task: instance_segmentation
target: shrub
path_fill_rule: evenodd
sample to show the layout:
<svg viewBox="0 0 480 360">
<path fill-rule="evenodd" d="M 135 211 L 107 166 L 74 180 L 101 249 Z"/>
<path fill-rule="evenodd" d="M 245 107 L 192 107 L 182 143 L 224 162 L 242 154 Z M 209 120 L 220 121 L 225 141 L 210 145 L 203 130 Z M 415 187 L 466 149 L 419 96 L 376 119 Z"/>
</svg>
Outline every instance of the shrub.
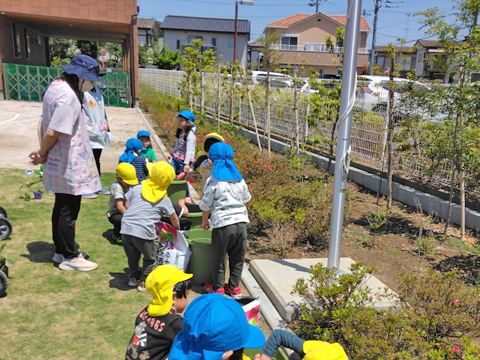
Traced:
<svg viewBox="0 0 480 360">
<path fill-rule="evenodd" d="M 312 275 L 309 280 L 298 279 L 293 291 L 305 298 L 301 320 L 293 324 L 294 330 L 304 339 L 317 339 L 332 342 L 339 342 L 353 360 L 384 360 L 417 359 L 434 360 L 479 359 L 480 348 L 471 344 L 470 336 L 479 336 L 479 328 L 480 300 L 478 291 L 474 288 L 465 286 L 460 282 L 456 271 L 443 274 L 429 269 L 425 275 L 414 274 L 400 276 L 398 296 L 395 306 L 386 310 L 377 310 L 372 307 L 373 297 L 370 290 L 364 286 L 367 277 L 374 272 L 374 268 L 364 268 L 359 262 L 351 266 L 351 274 L 337 276 L 334 269 L 323 268 L 320 264 L 310 269 Z M 385 294 L 379 298 L 391 297 Z"/>
</svg>

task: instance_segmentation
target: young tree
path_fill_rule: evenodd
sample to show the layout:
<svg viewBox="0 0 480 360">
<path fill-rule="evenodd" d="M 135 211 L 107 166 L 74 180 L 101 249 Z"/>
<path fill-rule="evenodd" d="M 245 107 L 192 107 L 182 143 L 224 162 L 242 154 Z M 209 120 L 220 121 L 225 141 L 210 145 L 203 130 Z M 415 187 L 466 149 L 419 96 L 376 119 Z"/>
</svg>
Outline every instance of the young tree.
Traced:
<svg viewBox="0 0 480 360">
<path fill-rule="evenodd" d="M 264 129 L 264 139 L 265 137 L 265 129 L 267 133 L 267 151 L 269 158 L 271 155 L 271 150 L 270 111 L 270 72 L 276 69 L 281 56 L 276 50 L 272 49 L 272 45 L 280 39 L 280 35 L 276 33 L 272 34 L 263 36 L 257 40 L 262 44 L 261 51 L 263 54 L 262 69 L 267 70 L 266 84 L 265 82 L 266 89 L 265 93 L 266 113 Z"/>
<path fill-rule="evenodd" d="M 95 59 L 99 56 L 100 52 L 100 48 L 99 43 L 95 41 L 91 41 L 77 40 L 76 43 L 77 48 L 81 51 L 82 54 L 87 55 Z"/>
<path fill-rule="evenodd" d="M 456 18 L 453 23 L 447 23 L 442 10 L 436 7 L 414 14 L 425 17 L 419 22 L 427 29 L 426 35 L 433 35 L 438 37 L 438 42 L 443 52 L 440 56 L 436 56 L 433 60 L 436 66 L 453 75 L 454 82 L 446 91 L 446 99 L 444 103 L 444 108 L 455 120 L 455 129 L 452 140 L 454 144 L 455 153 L 452 158 L 452 174 L 457 168 L 459 177 L 461 216 L 461 236 L 463 241 L 465 234 L 465 174 L 466 168 L 465 153 L 469 151 L 464 142 L 466 127 L 478 120 L 478 114 L 472 105 L 480 101 L 478 93 L 473 93 L 469 84 L 472 72 L 480 72 L 480 59 L 479 55 L 480 41 L 480 29 L 478 25 L 478 18 L 480 11 L 480 0 L 455 0 Z M 451 193 L 455 190 L 451 187 Z M 461 146 L 456 146 L 457 142 Z"/>
<path fill-rule="evenodd" d="M 164 45 L 160 53 L 154 52 L 153 59 L 154 64 L 160 69 L 173 70 L 179 69 L 180 64 L 183 60 L 178 51 L 169 50 L 168 46 Z"/>
</svg>

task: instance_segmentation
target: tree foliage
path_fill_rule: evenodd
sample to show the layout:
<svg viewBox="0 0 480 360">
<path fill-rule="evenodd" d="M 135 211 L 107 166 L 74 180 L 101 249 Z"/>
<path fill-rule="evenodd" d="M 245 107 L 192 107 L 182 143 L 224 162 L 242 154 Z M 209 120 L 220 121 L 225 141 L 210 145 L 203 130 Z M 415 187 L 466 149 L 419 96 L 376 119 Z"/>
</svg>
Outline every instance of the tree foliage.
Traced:
<svg viewBox="0 0 480 360">
<path fill-rule="evenodd" d="M 180 65 L 183 60 L 179 52 L 180 51 L 169 50 L 168 46 L 164 45 L 160 53 L 154 53 L 153 57 L 153 61 L 156 66 L 160 69 L 173 70 L 179 69 Z"/>
</svg>

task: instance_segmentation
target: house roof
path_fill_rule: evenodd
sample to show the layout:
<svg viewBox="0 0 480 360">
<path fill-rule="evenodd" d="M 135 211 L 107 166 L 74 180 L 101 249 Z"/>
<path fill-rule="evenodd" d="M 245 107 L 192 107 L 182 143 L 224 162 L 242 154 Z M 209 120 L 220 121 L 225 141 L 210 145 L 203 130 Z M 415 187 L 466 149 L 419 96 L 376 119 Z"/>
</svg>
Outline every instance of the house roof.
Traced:
<svg viewBox="0 0 480 360">
<path fill-rule="evenodd" d="M 421 39 L 416 42 L 420 44 L 425 48 L 433 48 L 438 47 L 438 40 L 427 40 Z"/>
<path fill-rule="evenodd" d="M 152 29 L 156 26 L 155 19 L 139 18 L 137 20 L 137 27 L 141 29 Z"/>
<path fill-rule="evenodd" d="M 270 27 L 290 27 L 298 23 L 314 17 L 320 15 L 329 19 L 345 27 L 347 21 L 347 17 L 343 15 L 327 15 L 319 12 L 315 14 L 301 14 L 301 13 L 290 16 L 270 23 L 265 26 Z M 361 16 L 360 31 L 370 31 L 371 29 L 366 20 L 365 17 Z"/>
<path fill-rule="evenodd" d="M 164 30 L 189 30 L 211 32 L 216 32 L 235 33 L 235 19 L 223 18 L 196 17 L 190 16 L 185 16 L 167 15 L 162 23 L 160 28 Z M 250 34 L 250 20 L 238 19 L 238 28 L 237 33 L 241 33 Z"/>
<path fill-rule="evenodd" d="M 412 49 L 412 47 L 408 46 L 395 46 L 395 50 L 397 51 L 406 52 Z M 388 46 L 375 46 L 375 52 L 379 53 L 380 52 L 386 52 L 386 48 L 387 50 Z M 415 52 L 416 52 L 416 50 L 412 51 Z"/>
</svg>

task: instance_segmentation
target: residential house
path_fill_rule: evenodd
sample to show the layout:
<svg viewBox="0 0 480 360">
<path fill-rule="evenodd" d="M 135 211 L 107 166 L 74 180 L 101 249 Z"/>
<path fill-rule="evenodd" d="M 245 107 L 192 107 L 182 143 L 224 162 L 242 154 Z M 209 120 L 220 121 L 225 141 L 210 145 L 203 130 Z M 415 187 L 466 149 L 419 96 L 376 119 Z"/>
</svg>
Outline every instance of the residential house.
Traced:
<svg viewBox="0 0 480 360">
<path fill-rule="evenodd" d="M 440 79 L 444 80 L 445 76 L 444 72 L 437 68 L 432 59 L 444 52 L 439 46 L 438 40 L 418 40 L 414 46 L 418 47 L 417 54 L 416 64 L 417 76 L 432 80 Z"/>
<path fill-rule="evenodd" d="M 400 72 L 401 77 L 405 77 L 405 75 L 415 69 L 417 65 L 417 52 L 415 47 L 399 46 L 395 46 L 395 57 L 396 71 Z M 385 75 L 392 66 L 392 60 L 389 53 L 387 51 L 388 46 L 375 46 L 375 57 L 374 61 L 377 65 L 381 66 Z"/>
<path fill-rule="evenodd" d="M 272 48 L 277 50 L 281 54 L 280 63 L 280 68 L 285 68 L 290 64 L 294 66 L 304 65 L 303 58 L 306 62 L 305 69 L 311 68 L 323 75 L 338 74 L 338 69 L 342 66 L 340 65 L 343 48 L 343 44 L 336 39 L 336 31 L 338 27 L 345 27 L 347 21 L 347 17 L 342 15 L 327 15 L 319 12 L 315 14 L 296 14 L 267 24 L 264 33 L 268 36 L 276 33 L 280 36 L 280 40 L 272 45 Z M 365 18 L 361 17 L 360 32 L 357 67 L 360 68 L 368 63 L 369 52 L 367 48 L 367 34 L 371 30 Z M 327 47 L 327 37 L 330 36 L 333 41 L 333 47 Z"/>
<path fill-rule="evenodd" d="M 145 44 L 148 46 L 152 46 L 152 42 L 154 39 L 159 37 L 160 32 L 155 19 L 138 18 L 137 24 L 138 32 L 138 44 L 141 45 Z"/>
<path fill-rule="evenodd" d="M 167 15 L 159 28 L 164 32 L 164 44 L 168 46 L 170 50 L 178 50 L 182 51 L 186 46 L 191 46 L 193 39 L 201 39 L 203 42 L 202 50 L 214 49 L 218 60 L 222 62 L 233 61 L 234 51 L 235 19 L 183 16 Z M 241 19 L 238 19 L 237 36 L 237 60 L 245 67 L 247 63 L 247 44 L 250 38 L 250 21 Z"/>
<path fill-rule="evenodd" d="M 87 0 L 62 2 L 58 1 L 0 0 L 0 69 L 5 63 L 38 66 L 49 66 L 49 39 L 54 38 L 121 43 L 123 47 L 123 64 L 124 70 L 130 73 L 131 92 L 127 95 L 131 106 L 138 106 L 139 89 L 138 66 L 137 25 L 136 27 L 138 9 L 136 0 Z M 0 100 L 4 98 L 5 80 L 0 70 Z"/>
</svg>

